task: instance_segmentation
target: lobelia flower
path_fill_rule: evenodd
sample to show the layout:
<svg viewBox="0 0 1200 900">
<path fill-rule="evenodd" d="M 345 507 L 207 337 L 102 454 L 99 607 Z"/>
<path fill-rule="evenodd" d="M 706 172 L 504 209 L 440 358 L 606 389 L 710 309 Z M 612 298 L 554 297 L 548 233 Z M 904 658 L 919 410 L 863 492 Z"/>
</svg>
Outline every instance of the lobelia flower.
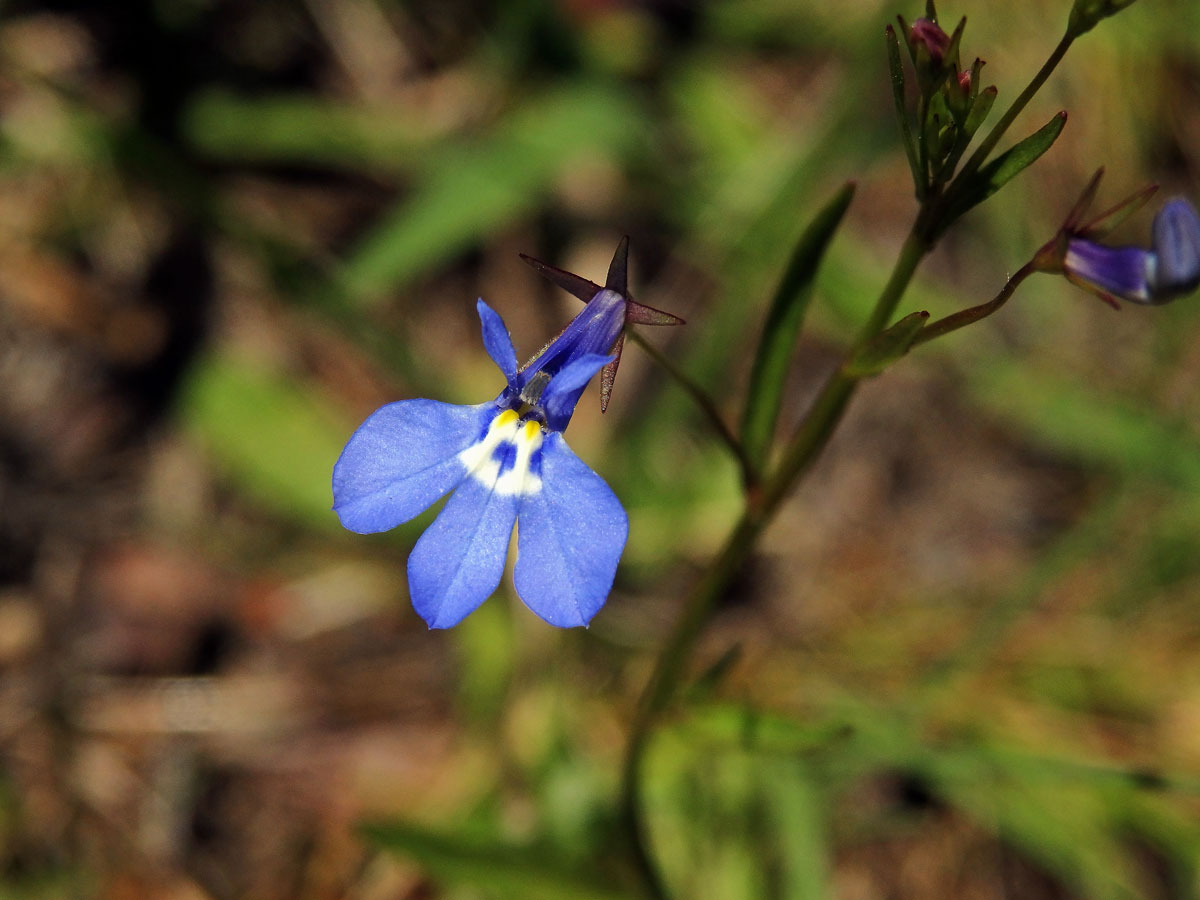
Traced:
<svg viewBox="0 0 1200 900">
<path fill-rule="evenodd" d="M 1112 247 L 1096 242 L 1147 201 L 1157 188 L 1152 186 L 1130 196 L 1086 223 L 1080 223 L 1094 197 L 1103 174 L 1102 168 L 1092 178 L 1054 239 L 1040 249 L 1033 262 L 1039 271 L 1061 272 L 1072 282 L 1097 295 L 1116 308 L 1118 298 L 1141 304 L 1161 304 L 1191 292 L 1200 286 L 1200 216 L 1190 202 L 1180 196 L 1168 200 L 1153 220 L 1151 248 L 1130 246 Z"/>
<path fill-rule="evenodd" d="M 477 301 L 485 349 L 504 375 L 507 384 L 493 402 L 463 406 L 422 399 L 395 402 L 379 408 L 354 432 L 333 469 L 334 507 L 344 528 L 360 533 L 383 532 L 414 518 L 449 491 L 454 493 L 411 551 L 407 568 L 412 605 L 432 629 L 454 626 L 480 605 L 499 585 L 514 524 L 518 531 L 514 580 L 517 593 L 529 608 L 548 623 L 562 627 L 586 625 L 606 601 L 629 530 L 625 511 L 607 484 L 569 449 L 562 434 L 588 381 L 603 368 L 606 372 L 605 404 L 610 391 L 626 323 L 675 324 L 682 320 L 632 301 L 626 289 L 627 238 L 618 247 L 604 288 L 535 260 L 527 260 L 577 295 L 587 293 L 585 308 L 525 366 L 518 367 L 514 348 L 502 319 L 481 299 Z"/>
<path fill-rule="evenodd" d="M 1082 237 L 1068 237 L 1061 267 L 1068 279 L 1107 298 L 1118 298 L 1141 304 L 1161 304 L 1191 292 L 1200 284 L 1200 216 L 1187 200 L 1178 197 L 1169 200 L 1155 217 L 1152 230 L 1152 244 L 1149 250 L 1138 247 L 1108 247 Z"/>
</svg>

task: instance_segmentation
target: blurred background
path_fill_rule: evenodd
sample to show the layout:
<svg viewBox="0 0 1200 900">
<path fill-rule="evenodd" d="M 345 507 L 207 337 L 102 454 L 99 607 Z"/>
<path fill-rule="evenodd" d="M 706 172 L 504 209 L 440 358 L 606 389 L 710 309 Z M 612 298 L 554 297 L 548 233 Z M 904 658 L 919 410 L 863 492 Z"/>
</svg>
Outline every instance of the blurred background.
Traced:
<svg viewBox="0 0 1200 900">
<path fill-rule="evenodd" d="M 573 449 L 612 484 L 630 512 L 631 537 L 611 600 L 588 630 L 552 630 L 523 609 L 509 585 L 454 631 L 429 632 L 407 603 L 405 555 L 432 515 L 375 538 L 344 533 L 330 510 L 329 471 L 348 435 L 377 405 L 409 396 L 482 403 L 501 387 L 478 337 L 477 295 L 501 313 L 527 358 L 579 308 L 519 261 L 521 251 L 600 281 L 620 235 L 631 235 L 634 295 L 690 322 L 647 334 L 737 417 L 764 306 L 805 221 L 848 178 L 859 193 L 826 261 L 786 398 L 783 426 L 790 429 L 878 292 L 914 212 L 908 170 L 897 142 L 881 32 L 894 15 L 920 16 L 918 4 L 646 1 L 157 0 L 17 3 L 0 17 L 0 898 L 621 898 L 612 818 L 623 739 L 659 640 L 740 508 L 737 471 L 683 394 L 630 345 L 606 416 L 591 387 L 568 433 Z M 1200 889 L 1200 298 L 1116 312 L 1057 278 L 1037 275 L 994 319 L 919 351 L 864 388 L 816 470 L 786 506 L 704 638 L 690 705 L 665 723 L 647 760 L 647 817 L 669 883 L 684 898 L 1192 898 Z M 901 307 L 939 315 L 986 300 L 1053 233 L 1094 168 L 1108 166 L 1102 205 L 1152 182 L 1200 201 L 1200 6 L 1192 0 L 1143 0 L 1082 38 L 1011 134 L 1023 136 L 1065 107 L 1071 116 L 1061 140 L 1041 161 L 945 237 Z M 969 16 L 963 59 L 982 56 L 1004 108 L 1050 52 L 1066 21 L 1067 0 L 980 0 L 942 8 L 944 25 Z M 1113 239 L 1146 244 L 1156 199 Z"/>
</svg>

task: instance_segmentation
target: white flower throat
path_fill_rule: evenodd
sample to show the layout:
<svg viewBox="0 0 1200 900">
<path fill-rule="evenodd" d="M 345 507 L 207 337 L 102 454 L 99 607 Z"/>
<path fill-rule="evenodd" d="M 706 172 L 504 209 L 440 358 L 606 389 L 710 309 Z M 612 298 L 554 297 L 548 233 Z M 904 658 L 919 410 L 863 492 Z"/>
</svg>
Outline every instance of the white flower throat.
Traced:
<svg viewBox="0 0 1200 900">
<path fill-rule="evenodd" d="M 481 439 L 458 454 L 458 459 L 465 467 L 469 476 L 497 495 L 522 497 L 539 493 L 542 484 L 540 475 L 531 471 L 531 464 L 543 441 L 542 429 L 538 422 L 531 420 L 522 421 L 516 411 L 504 410 L 494 418 Z M 513 455 L 511 465 L 506 465 L 508 451 Z"/>
</svg>

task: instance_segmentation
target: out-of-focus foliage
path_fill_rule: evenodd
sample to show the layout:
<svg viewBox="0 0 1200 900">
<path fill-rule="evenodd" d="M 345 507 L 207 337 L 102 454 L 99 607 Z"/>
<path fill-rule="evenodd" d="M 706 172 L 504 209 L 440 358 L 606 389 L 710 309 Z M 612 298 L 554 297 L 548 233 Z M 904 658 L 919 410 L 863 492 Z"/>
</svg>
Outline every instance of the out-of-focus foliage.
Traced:
<svg viewBox="0 0 1200 900">
<path fill-rule="evenodd" d="M 531 356 L 578 308 L 519 263 L 521 251 L 599 280 L 618 236 L 631 234 L 634 297 L 688 318 L 686 328 L 650 335 L 736 418 L 765 313 L 796 241 L 819 207 L 850 178 L 858 191 L 820 271 L 777 422 L 788 433 L 877 294 L 913 213 L 911 175 L 897 136 L 882 28 L 904 9 L 890 4 L 534 2 L 192 2 L 11 4 L 0 19 L 0 888 L 5 897 L 615 897 L 627 881 L 612 807 L 628 720 L 660 637 L 739 510 L 738 473 L 685 395 L 628 346 L 608 413 L 587 394 L 570 428 L 572 448 L 611 483 L 631 513 L 631 540 L 612 598 L 588 631 L 550 631 L 519 605 L 509 586 L 452 634 L 428 633 L 407 605 L 403 560 L 422 523 L 380 539 L 342 533 L 329 510 L 328 475 L 345 436 L 377 405 L 407 396 L 482 403 L 501 388 L 472 318 L 480 294 L 506 318 L 521 355 Z M 917 350 L 865 386 L 811 478 L 783 510 L 705 637 L 698 671 L 729 658 L 653 741 L 645 775 L 650 834 L 669 885 L 685 897 L 1194 897 L 1200 894 L 1200 302 L 1116 313 L 1058 279 L 1039 276 L 988 322 Z M 944 237 L 899 310 L 940 316 L 985 300 L 1055 229 L 1094 169 L 1104 163 L 1113 200 L 1150 181 L 1200 200 L 1200 6 L 1189 0 L 1142 0 L 1082 37 L 1000 150 L 1067 108 L 1070 122 L 1047 154 Z M 942 11 L 971 18 L 963 58 L 984 57 L 1002 110 L 1043 61 L 1067 22 L 1070 4 L 1007 0 Z M 1143 210 L 1112 238 L 1134 242 L 1150 221 Z"/>
</svg>

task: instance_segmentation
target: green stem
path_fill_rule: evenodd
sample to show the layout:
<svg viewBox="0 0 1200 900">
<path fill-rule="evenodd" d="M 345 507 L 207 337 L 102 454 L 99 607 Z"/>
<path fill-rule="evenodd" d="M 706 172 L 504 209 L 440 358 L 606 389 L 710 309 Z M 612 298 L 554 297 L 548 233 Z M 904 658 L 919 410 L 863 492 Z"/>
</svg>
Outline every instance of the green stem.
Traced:
<svg viewBox="0 0 1200 900">
<path fill-rule="evenodd" d="M 951 314 L 925 326 L 913 341 L 909 349 L 952 332 L 990 316 L 1004 305 L 1023 281 L 1034 272 L 1039 270 L 1035 267 L 1035 262 L 1031 260 L 1009 278 L 995 298 L 985 303 Z"/>
<path fill-rule="evenodd" d="M 968 160 L 955 180 L 955 185 L 960 183 L 980 167 L 1013 122 L 1040 88 L 1062 59 L 1073 42 L 1076 35 L 1066 33 L 1031 81 L 992 128 Z"/>
<path fill-rule="evenodd" d="M 657 658 L 655 666 L 641 696 L 631 728 L 623 765 L 619 811 L 623 832 L 628 836 L 634 862 L 650 896 L 659 900 L 669 897 L 649 851 L 650 843 L 640 813 L 640 770 L 652 727 L 674 698 L 699 638 L 718 601 L 744 566 L 757 540 L 785 498 L 819 455 L 838 425 L 859 380 L 841 374 L 840 366 L 828 379 L 774 471 L 759 489 L 750 493 L 744 510 L 712 564 L 693 590 Z M 921 230 L 921 216 L 904 243 L 889 279 L 850 351 L 851 356 L 888 324 L 915 271 L 930 247 Z"/>
<path fill-rule="evenodd" d="M 625 333 L 628 338 L 644 350 L 650 358 L 666 372 L 693 400 L 704 414 L 718 436 L 731 452 L 739 466 L 744 484 L 751 485 L 758 483 L 759 474 L 747 455 L 743 446 L 724 420 L 714 401 L 701 386 L 656 347 L 645 339 L 641 334 L 632 328 L 628 328 Z"/>
</svg>

